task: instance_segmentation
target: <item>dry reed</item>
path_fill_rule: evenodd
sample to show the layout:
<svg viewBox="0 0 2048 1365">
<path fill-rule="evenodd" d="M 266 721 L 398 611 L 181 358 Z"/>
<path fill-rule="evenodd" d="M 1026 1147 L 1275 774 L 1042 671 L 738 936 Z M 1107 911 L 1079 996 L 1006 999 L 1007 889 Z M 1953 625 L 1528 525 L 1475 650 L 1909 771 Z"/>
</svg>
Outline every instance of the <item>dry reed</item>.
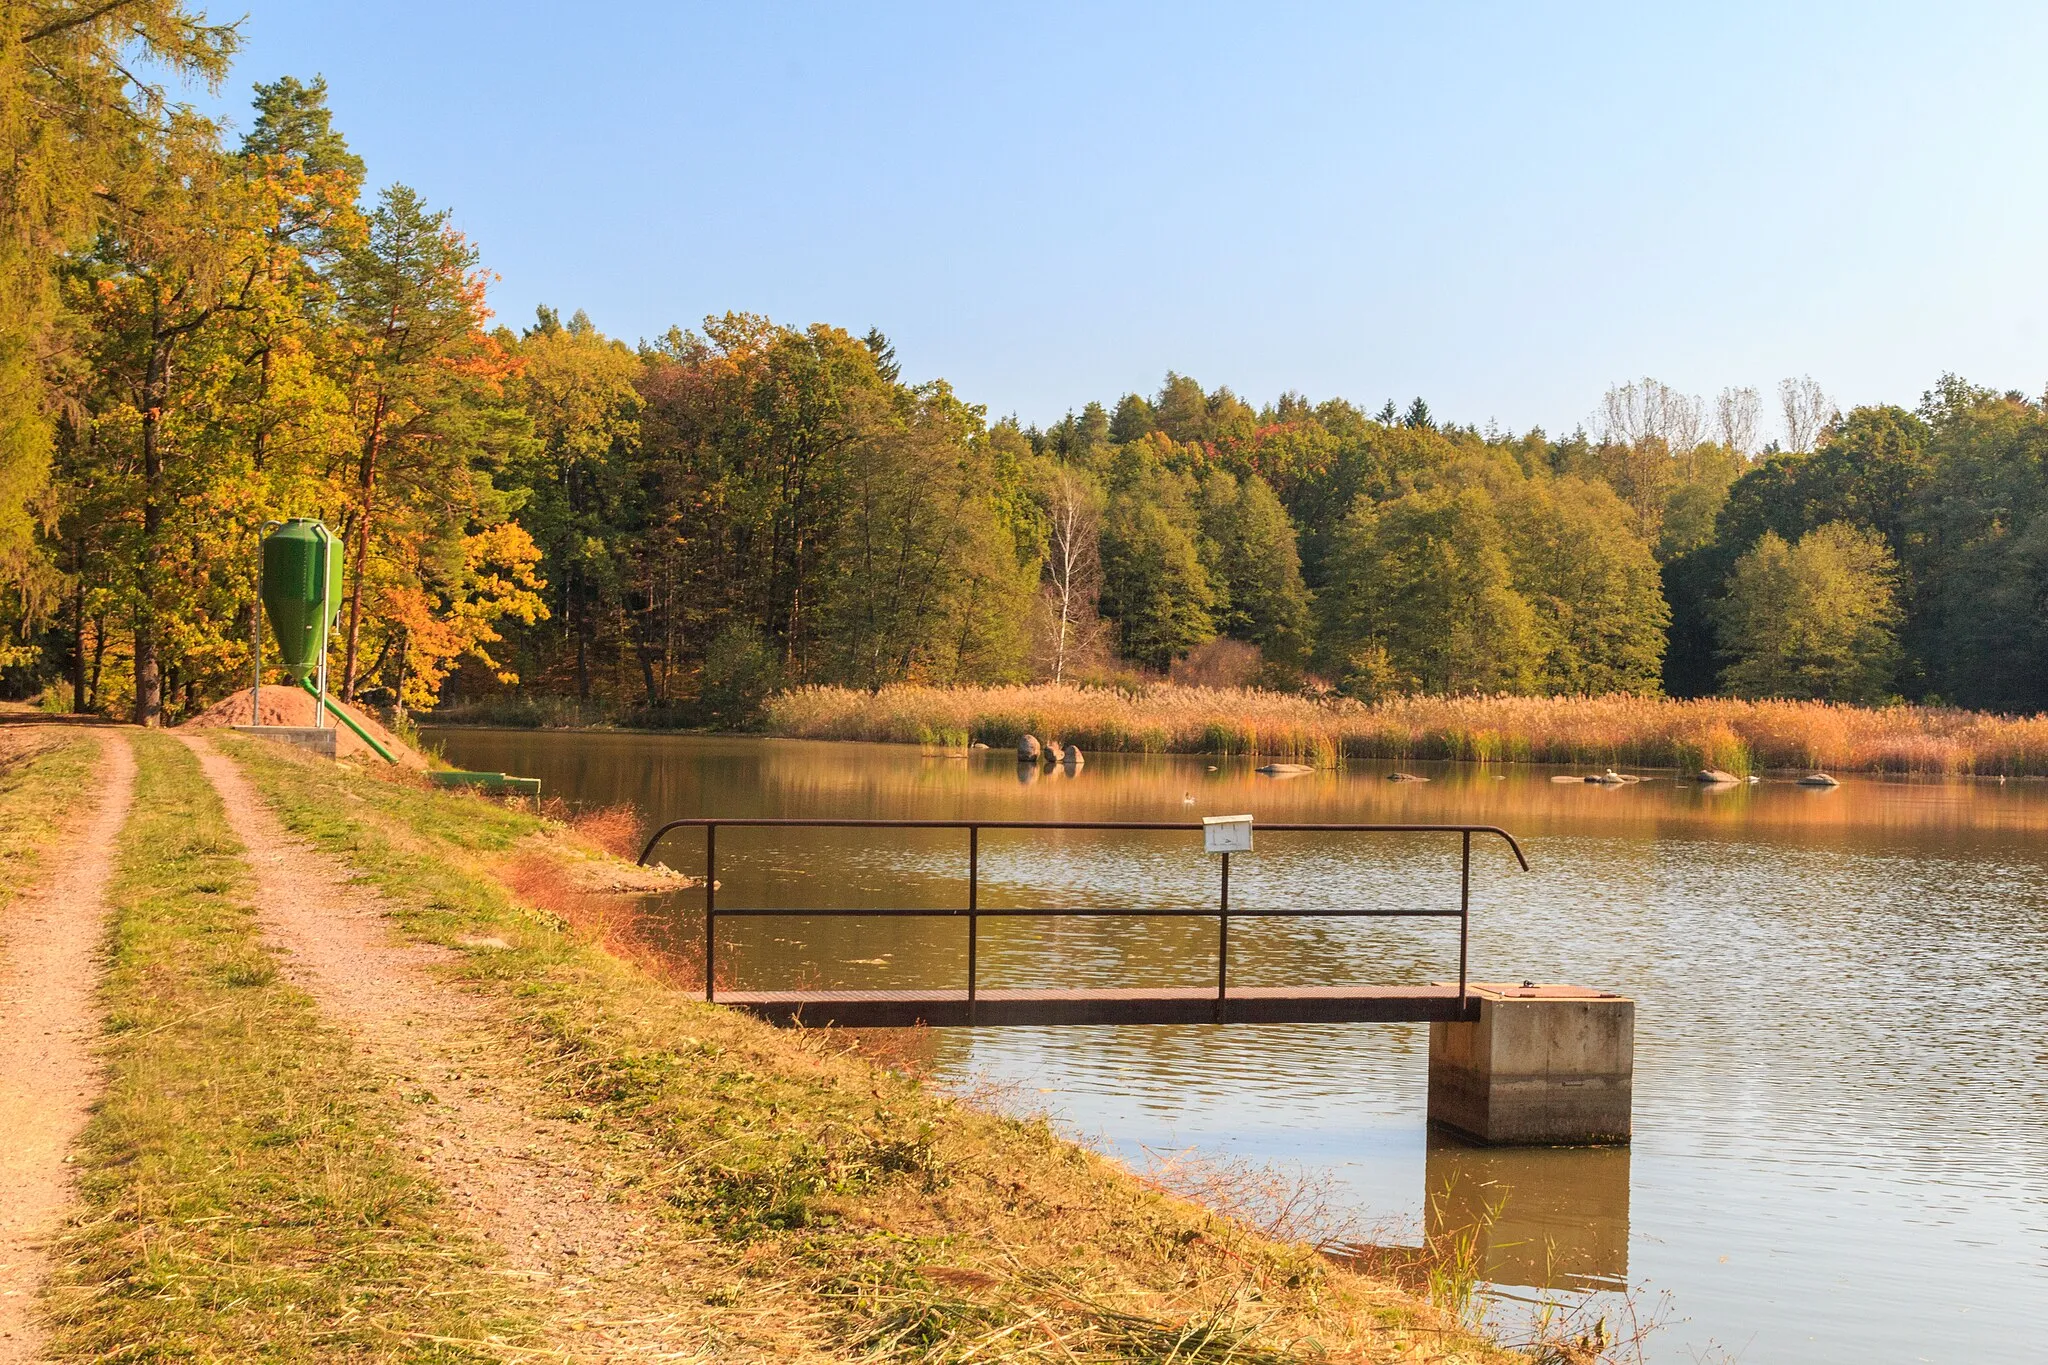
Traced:
<svg viewBox="0 0 2048 1365">
<path fill-rule="evenodd" d="M 1219 689 L 1162 684 L 1127 690 L 1045 684 L 980 687 L 893 686 L 874 691 L 809 686 L 780 694 L 768 703 L 768 730 L 788 737 L 916 743 L 944 733 L 1004 747 L 1026 733 L 1076 744 L 1087 751 L 1240 754 L 1333 766 L 1343 759 L 1449 760 L 1617 765 L 1678 769 L 1718 768 L 1739 775 L 1762 769 L 1830 769 L 1924 774 L 2048 776 L 2048 717 L 2001 716 L 1952 708 L 1902 705 L 1878 708 L 1796 701 L 1675 700 L 1616 695 L 1593 697 L 1480 696 L 1403 698 L 1375 704 L 1248 689 Z"/>
</svg>

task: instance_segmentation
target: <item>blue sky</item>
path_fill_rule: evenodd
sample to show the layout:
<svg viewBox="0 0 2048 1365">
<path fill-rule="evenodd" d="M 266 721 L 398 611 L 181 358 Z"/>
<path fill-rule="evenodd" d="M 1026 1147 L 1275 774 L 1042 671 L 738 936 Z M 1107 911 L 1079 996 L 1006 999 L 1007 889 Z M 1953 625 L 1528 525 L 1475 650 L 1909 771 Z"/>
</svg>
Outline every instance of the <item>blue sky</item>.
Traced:
<svg viewBox="0 0 2048 1365">
<path fill-rule="evenodd" d="M 1560 430 L 1589 419 L 1608 384 L 1649 374 L 1690 393 L 1753 385 L 1810 372 L 1839 402 L 1912 401 L 1944 370 L 2037 394 L 2048 381 L 2048 83 L 2039 76 L 2048 6 L 1384 6 L 570 5 L 247 0 L 246 45 L 229 88 L 201 104 L 242 117 L 251 81 L 325 74 L 338 120 L 378 184 L 401 179 L 453 213 L 500 277 L 493 304 L 515 326 L 549 302 L 630 341 L 731 309 L 889 332 L 911 378 L 947 377 L 967 399 L 1041 424 L 1090 399 L 1155 389 L 1169 367 L 1261 402 L 1289 389 L 1366 404 L 1421 395 L 1450 420 Z"/>
</svg>

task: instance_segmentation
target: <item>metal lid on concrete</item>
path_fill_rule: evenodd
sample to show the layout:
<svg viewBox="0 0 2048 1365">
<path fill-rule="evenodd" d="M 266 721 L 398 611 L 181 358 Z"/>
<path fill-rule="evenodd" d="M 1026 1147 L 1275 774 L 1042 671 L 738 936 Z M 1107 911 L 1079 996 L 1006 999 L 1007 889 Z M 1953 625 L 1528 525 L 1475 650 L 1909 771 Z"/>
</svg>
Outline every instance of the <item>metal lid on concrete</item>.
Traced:
<svg viewBox="0 0 2048 1365">
<path fill-rule="evenodd" d="M 1469 994 L 1477 997 L 1501 1000 L 1624 1000 L 1629 998 L 1617 993 L 1563 983 L 1542 983 L 1525 980 L 1521 982 L 1468 982 L 1467 987 Z"/>
</svg>

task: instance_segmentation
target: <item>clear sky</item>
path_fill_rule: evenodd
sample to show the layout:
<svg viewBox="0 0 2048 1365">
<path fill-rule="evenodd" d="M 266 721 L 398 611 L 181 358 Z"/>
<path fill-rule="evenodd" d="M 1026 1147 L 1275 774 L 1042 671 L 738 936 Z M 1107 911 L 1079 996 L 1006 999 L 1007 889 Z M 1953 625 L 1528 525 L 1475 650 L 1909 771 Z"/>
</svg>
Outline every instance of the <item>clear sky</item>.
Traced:
<svg viewBox="0 0 2048 1365">
<path fill-rule="evenodd" d="M 2041 74 L 2048 5 L 1277 5 L 543 4 L 368 0 L 244 0 L 246 51 L 216 106 L 241 116 L 252 80 L 325 74 L 339 123 L 379 184 L 401 179 L 453 214 L 500 277 L 493 306 L 516 326 L 547 302 L 631 341 L 732 309 L 889 333 L 911 378 L 947 377 L 968 400 L 1042 424 L 1091 399 L 1155 389 L 1169 367 L 1262 403 L 1289 389 L 1377 405 L 1421 394 L 1448 420 L 1560 430 L 1589 419 L 1608 384 L 1645 374 L 1698 394 L 1743 385 L 1810 373 L 1840 402 L 1913 401 L 1944 371 L 2037 394 L 2048 381 L 2048 79 Z"/>
</svg>

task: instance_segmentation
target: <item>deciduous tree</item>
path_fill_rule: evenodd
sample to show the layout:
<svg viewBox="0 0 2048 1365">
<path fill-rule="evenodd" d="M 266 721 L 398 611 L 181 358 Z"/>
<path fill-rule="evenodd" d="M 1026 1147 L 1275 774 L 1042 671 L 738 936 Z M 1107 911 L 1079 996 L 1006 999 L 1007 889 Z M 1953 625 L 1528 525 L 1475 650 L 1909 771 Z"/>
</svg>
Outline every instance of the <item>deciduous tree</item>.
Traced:
<svg viewBox="0 0 2048 1365">
<path fill-rule="evenodd" d="M 1813 699 L 1875 704 L 1890 695 L 1899 654 L 1896 637 L 1895 562 L 1881 537 L 1843 522 L 1831 522 L 1808 533 L 1792 545 L 1769 531 L 1737 562 L 1715 616 L 1728 663 L 1721 676 L 1724 690 L 1735 696 Z"/>
</svg>

